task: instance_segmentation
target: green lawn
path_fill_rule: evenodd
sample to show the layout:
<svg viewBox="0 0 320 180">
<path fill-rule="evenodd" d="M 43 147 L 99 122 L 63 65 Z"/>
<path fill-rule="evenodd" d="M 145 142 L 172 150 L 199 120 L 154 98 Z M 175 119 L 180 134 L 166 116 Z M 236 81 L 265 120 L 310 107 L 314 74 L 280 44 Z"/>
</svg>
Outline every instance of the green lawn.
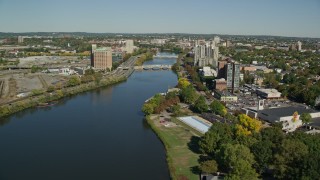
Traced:
<svg viewBox="0 0 320 180">
<path fill-rule="evenodd" d="M 189 146 L 192 139 L 196 139 L 198 137 L 199 133 L 187 127 L 183 124 L 176 121 L 179 121 L 173 118 L 172 121 L 178 125 L 177 126 L 171 127 L 166 127 L 160 124 L 158 117 L 148 118 L 146 119 L 153 129 L 157 134 L 164 144 L 165 144 L 167 152 L 167 159 L 171 175 L 173 179 L 182 179 L 199 180 L 199 175 L 194 171 L 198 165 L 199 154 L 193 152 Z"/>
</svg>

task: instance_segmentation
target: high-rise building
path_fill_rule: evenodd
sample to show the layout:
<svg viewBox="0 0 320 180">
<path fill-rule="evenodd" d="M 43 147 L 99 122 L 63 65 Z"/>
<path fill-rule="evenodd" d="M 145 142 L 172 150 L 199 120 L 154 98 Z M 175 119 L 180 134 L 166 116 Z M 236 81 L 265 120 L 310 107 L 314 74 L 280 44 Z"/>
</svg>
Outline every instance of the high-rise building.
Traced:
<svg viewBox="0 0 320 180">
<path fill-rule="evenodd" d="M 220 60 L 222 61 L 218 61 L 218 72 L 217 70 L 218 74 L 218 78 L 225 78 L 226 76 L 225 71 L 226 73 L 225 67 L 226 69 L 226 64 L 229 62 L 226 60 Z"/>
<path fill-rule="evenodd" d="M 125 48 L 127 53 L 133 53 L 134 49 L 134 44 L 133 40 L 126 40 L 126 47 Z"/>
<path fill-rule="evenodd" d="M 291 51 L 296 51 L 297 49 L 297 48 L 296 44 L 292 44 L 290 47 Z"/>
<path fill-rule="evenodd" d="M 220 42 L 220 37 L 219 36 L 215 36 L 213 41 L 215 42 L 215 46 L 219 46 L 218 45 Z"/>
<path fill-rule="evenodd" d="M 18 36 L 18 43 L 23 43 L 24 41 L 24 36 Z"/>
<path fill-rule="evenodd" d="M 95 69 L 102 70 L 107 70 L 107 69 L 111 70 L 112 66 L 112 49 L 109 47 L 103 47 L 97 48 L 97 46 L 96 45 L 92 45 L 92 49 L 91 64 Z"/>
<path fill-rule="evenodd" d="M 92 44 L 91 53 L 91 66 L 94 67 L 94 52 L 97 48 L 97 45 L 96 44 Z"/>
<path fill-rule="evenodd" d="M 231 44 L 230 40 L 227 40 L 226 42 L 226 46 L 227 48 L 231 46 Z"/>
<path fill-rule="evenodd" d="M 300 51 L 302 50 L 302 44 L 299 40 L 297 43 L 297 50 Z"/>
<path fill-rule="evenodd" d="M 240 64 L 236 62 L 230 58 L 218 62 L 218 78 L 225 78 L 227 83 L 227 87 L 228 89 L 232 89 L 232 91 L 239 88 L 240 86 Z"/>
<path fill-rule="evenodd" d="M 240 82 L 240 64 L 235 62 L 228 62 L 226 66 L 226 75 L 227 87 L 228 89 L 232 89 L 232 91 L 239 88 Z"/>
<path fill-rule="evenodd" d="M 194 65 L 196 65 L 202 67 L 206 66 L 211 65 L 216 68 L 218 66 L 219 48 L 216 46 L 214 41 L 209 42 L 197 41 L 196 42 L 194 49 Z"/>
<path fill-rule="evenodd" d="M 213 61 L 212 65 L 214 66 L 212 67 L 218 67 L 219 52 L 219 47 L 217 46 L 215 47 L 214 48 Z"/>
</svg>

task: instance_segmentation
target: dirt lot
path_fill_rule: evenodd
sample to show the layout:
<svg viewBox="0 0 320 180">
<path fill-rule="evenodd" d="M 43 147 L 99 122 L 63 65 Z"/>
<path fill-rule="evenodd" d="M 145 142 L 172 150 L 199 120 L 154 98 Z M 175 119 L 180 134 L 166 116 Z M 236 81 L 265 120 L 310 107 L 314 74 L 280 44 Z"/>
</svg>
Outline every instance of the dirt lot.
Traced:
<svg viewBox="0 0 320 180">
<path fill-rule="evenodd" d="M 74 56 L 54 56 L 31 56 L 33 57 L 19 58 L 20 62 L 18 66 L 22 67 L 25 66 L 40 65 L 53 64 L 57 64 L 68 63 L 68 62 L 77 60 L 78 57 Z"/>
</svg>

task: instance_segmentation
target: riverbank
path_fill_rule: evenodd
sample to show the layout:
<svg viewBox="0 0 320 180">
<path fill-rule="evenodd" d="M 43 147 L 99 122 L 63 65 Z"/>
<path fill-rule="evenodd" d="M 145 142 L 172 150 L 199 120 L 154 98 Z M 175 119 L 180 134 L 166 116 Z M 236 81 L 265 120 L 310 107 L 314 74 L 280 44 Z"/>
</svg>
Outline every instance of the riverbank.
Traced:
<svg viewBox="0 0 320 180">
<path fill-rule="evenodd" d="M 199 162 L 198 164 L 199 155 L 196 151 L 194 147 L 198 145 L 195 144 L 200 135 L 199 133 L 187 127 L 172 116 L 170 120 L 162 120 L 162 117 L 159 117 L 159 115 L 149 115 L 145 117 L 147 122 L 165 146 L 167 158 L 167 162 L 169 167 L 170 175 L 172 179 L 184 179 L 197 180 L 199 179 L 198 170 Z"/>
<path fill-rule="evenodd" d="M 100 83 L 92 82 L 84 84 L 83 84 L 73 87 L 64 88 L 50 93 L 46 93 L 36 96 L 29 97 L 9 104 L 3 105 L 0 108 L 0 118 L 8 116 L 20 111 L 30 108 L 35 107 L 39 105 L 39 103 L 47 103 L 61 99 L 65 97 L 92 90 L 122 82 L 127 80 L 127 76 L 121 76 L 123 77 L 118 77 L 108 78 L 102 79 Z"/>
<path fill-rule="evenodd" d="M 137 61 L 135 63 L 136 66 L 140 66 L 143 65 L 144 62 L 148 61 L 153 60 L 153 54 L 151 52 L 148 52 L 141 54 L 140 57 L 138 57 Z"/>
</svg>

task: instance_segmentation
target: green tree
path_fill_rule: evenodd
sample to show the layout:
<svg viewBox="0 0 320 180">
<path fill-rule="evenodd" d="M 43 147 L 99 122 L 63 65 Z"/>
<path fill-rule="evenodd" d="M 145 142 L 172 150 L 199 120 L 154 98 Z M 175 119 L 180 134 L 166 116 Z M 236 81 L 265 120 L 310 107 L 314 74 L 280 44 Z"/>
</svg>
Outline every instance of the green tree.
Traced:
<svg viewBox="0 0 320 180">
<path fill-rule="evenodd" d="M 199 146 L 201 151 L 206 154 L 212 156 L 214 156 L 217 151 L 219 151 L 219 150 L 223 144 L 227 143 L 231 143 L 234 135 L 232 128 L 229 124 L 216 122 L 218 123 L 213 123 L 208 132 L 206 132 L 204 136 L 202 136 L 199 142 Z"/>
<path fill-rule="evenodd" d="M 197 100 L 198 96 L 194 88 L 191 85 L 187 87 L 182 89 L 180 92 L 181 98 L 183 101 L 183 102 L 187 103 L 192 104 Z"/>
<path fill-rule="evenodd" d="M 196 111 L 200 113 L 202 113 L 208 111 L 208 105 L 207 105 L 204 97 L 202 96 L 200 96 L 196 101 L 193 107 L 195 110 Z"/>
<path fill-rule="evenodd" d="M 302 113 L 300 116 L 300 118 L 304 124 L 306 124 L 310 122 L 311 122 L 312 117 L 311 116 L 309 113 Z"/>
<path fill-rule="evenodd" d="M 256 162 L 254 165 L 254 167 L 259 171 L 257 172 L 264 173 L 268 169 L 270 164 L 271 164 L 273 156 L 273 149 L 274 145 L 271 141 L 267 140 L 263 140 L 265 141 L 259 141 L 252 145 L 251 150 L 255 158 Z"/>
<path fill-rule="evenodd" d="M 215 100 L 210 104 L 210 108 L 212 112 L 221 116 L 225 116 L 227 112 L 227 111 L 223 104 L 217 100 Z"/>
<path fill-rule="evenodd" d="M 301 166 L 299 165 L 303 164 L 303 160 L 308 154 L 308 148 L 304 143 L 299 140 L 293 139 L 285 139 L 280 146 L 276 155 L 275 153 L 273 164 L 274 162 L 274 176 L 277 178 L 281 179 L 285 178 L 290 179 L 300 179 L 301 177 Z"/>
<path fill-rule="evenodd" d="M 59 98 L 63 97 L 64 95 L 63 91 L 61 90 L 57 90 L 56 92 L 56 96 Z"/>
<path fill-rule="evenodd" d="M 37 96 L 38 95 L 43 94 L 43 91 L 39 89 L 33 89 L 32 92 L 32 96 Z"/>
<path fill-rule="evenodd" d="M 154 111 L 154 105 L 150 103 L 145 103 L 142 108 L 142 111 L 147 115 L 149 115 L 153 113 Z"/>
<path fill-rule="evenodd" d="M 200 163 L 200 167 L 201 171 L 207 173 L 212 173 L 210 174 L 217 172 L 218 168 L 217 162 L 214 160 L 206 160 L 208 161 L 204 161 Z"/>
<path fill-rule="evenodd" d="M 85 77 L 87 75 L 91 75 L 95 74 L 95 71 L 91 68 L 86 70 L 85 71 Z"/>
<path fill-rule="evenodd" d="M 96 83 L 99 84 L 102 79 L 103 76 L 102 73 L 99 72 L 94 74 L 94 78 Z"/>
<path fill-rule="evenodd" d="M 67 85 L 70 86 L 75 86 L 79 85 L 81 81 L 80 80 L 78 76 L 71 76 L 68 81 Z"/>
<path fill-rule="evenodd" d="M 220 149 L 219 156 L 219 160 L 223 168 L 228 171 L 227 179 L 258 179 L 258 174 L 257 174 L 252 166 L 253 165 L 255 161 L 254 159 L 254 155 L 251 153 L 249 148 L 243 145 L 237 144 L 226 144 Z"/>
<path fill-rule="evenodd" d="M 180 113 L 181 108 L 179 104 L 175 105 L 173 105 L 170 109 L 174 116 L 176 116 L 180 115 L 181 111 Z"/>
<path fill-rule="evenodd" d="M 48 92 L 53 92 L 55 89 L 55 87 L 51 85 L 52 86 L 48 86 L 47 91 Z"/>
</svg>

